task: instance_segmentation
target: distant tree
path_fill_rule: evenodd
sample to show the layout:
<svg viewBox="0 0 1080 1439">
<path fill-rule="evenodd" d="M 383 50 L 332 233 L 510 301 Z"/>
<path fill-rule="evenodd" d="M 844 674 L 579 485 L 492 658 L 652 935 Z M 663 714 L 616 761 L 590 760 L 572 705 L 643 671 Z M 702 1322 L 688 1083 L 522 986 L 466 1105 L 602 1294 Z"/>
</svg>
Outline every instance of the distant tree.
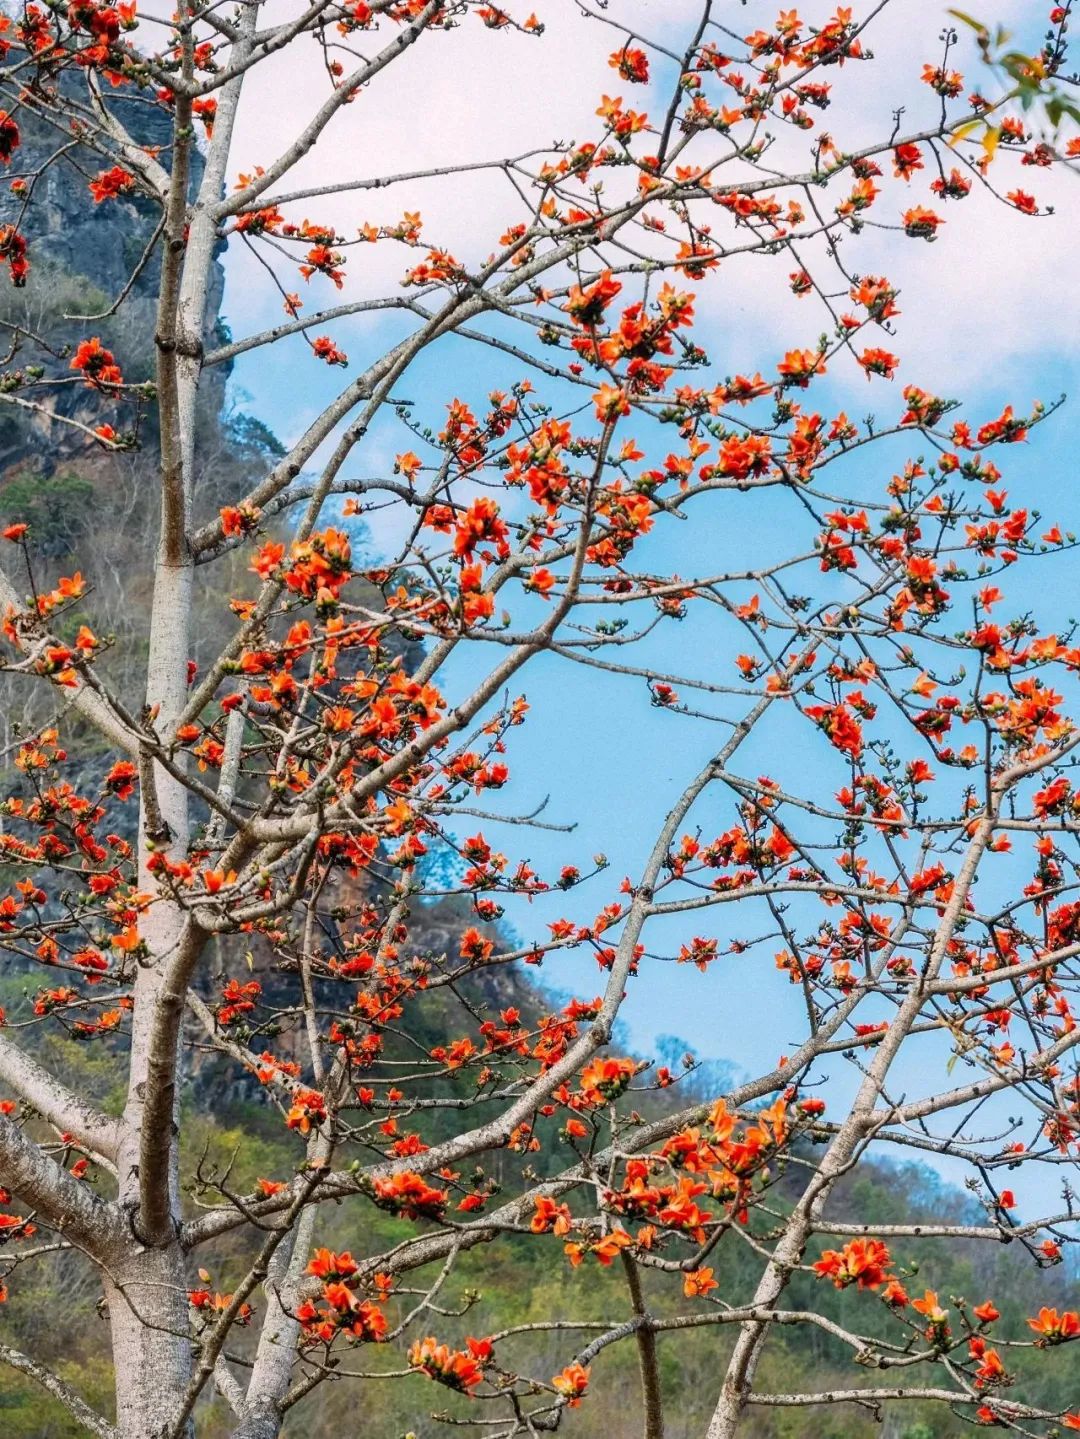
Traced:
<svg viewBox="0 0 1080 1439">
<path fill-rule="evenodd" d="M 1 943 L 10 969 L 39 987 L 0 1031 L 2 1231 L 8 1286 L 60 1249 L 101 1283 L 115 1376 L 115 1417 L 94 1412 L 74 1385 L 7 1343 L 0 1359 L 43 1384 L 90 1434 L 175 1439 L 198 1432 L 212 1385 L 232 1408 L 236 1439 L 268 1439 L 331 1378 L 355 1377 L 359 1433 L 373 1374 L 443 1386 L 451 1420 L 505 1436 L 547 1433 L 572 1416 L 611 1345 L 638 1347 L 645 1439 L 664 1434 L 661 1356 L 689 1328 L 713 1326 L 718 1342 L 712 1439 L 743 1433 L 761 1410 L 830 1406 L 930 1402 L 972 1424 L 1047 1437 L 1080 1418 L 1022 1397 L 1034 1358 L 1080 1335 L 1078 1313 L 935 1292 L 932 1265 L 911 1288 L 909 1244 L 1010 1243 L 1047 1268 L 1077 1235 L 1073 1198 L 1020 1220 L 1011 1172 L 1069 1173 L 1080 1129 L 1075 1003 L 1079 952 L 1074 636 L 1039 619 L 1039 554 L 1074 545 L 1072 535 L 1013 500 L 997 463 L 1048 411 L 957 419 L 955 401 L 908 382 L 878 422 L 833 413 L 821 378 L 848 369 L 890 393 L 898 284 L 852 267 L 860 234 L 883 227 L 929 243 L 975 185 L 1036 216 L 1031 180 L 1078 149 L 1035 133 L 1015 104 L 965 96 L 951 31 L 912 84 L 910 109 L 929 118 L 837 138 L 817 121 L 853 70 L 875 61 L 850 9 L 810 26 L 793 12 L 743 38 L 744 8 L 706 3 L 686 35 L 645 38 L 602 7 L 584 28 L 614 72 L 591 135 L 512 159 L 449 164 L 430 115 L 431 165 L 421 176 L 334 138 L 335 184 L 315 188 L 291 177 L 350 101 L 358 131 L 414 46 L 442 65 L 441 32 L 461 23 L 535 36 L 538 94 L 544 90 L 543 24 L 473 0 L 313 0 L 279 21 L 252 0 L 138 18 L 133 4 L 47 3 L 5 18 L 0 147 L 11 178 L 0 256 L 16 288 L 34 267 L 38 205 L 55 168 L 82 167 L 87 207 L 136 199 L 156 217 L 148 245 L 109 308 L 122 310 L 142 274 L 155 274 L 154 307 L 133 310 L 131 354 L 156 353 L 153 373 L 126 373 L 89 314 L 77 343 L 12 319 L 0 400 L 56 434 L 116 455 L 144 443 L 160 455 L 160 533 L 124 535 L 154 576 L 145 649 L 112 666 L 83 573 L 34 548 L 38 508 L 7 522 L 1 596 L 7 672 L 48 695 L 55 717 L 12 747 L 20 791 L 3 801 Z M 711 754 L 655 818 L 642 871 L 609 884 L 604 862 L 544 874 L 484 836 L 507 819 L 526 834 L 545 817 L 500 809 L 527 672 L 556 696 L 581 666 L 612 677 L 611 706 L 577 742 L 599 770 L 656 764 L 621 706 L 635 681 L 671 719 L 668 767 L 714 732 Z M 723 997 L 727 970 L 753 975 L 754 1003 L 728 1002 L 729 1023 L 771 1035 L 777 985 L 798 987 L 806 1025 L 761 1072 L 708 1097 L 658 1105 L 680 1075 L 610 1049 L 631 979 L 668 961 L 696 965 Z M 264 352 L 341 369 L 340 388 L 283 452 L 249 425 L 258 479 L 223 506 L 196 409 L 199 388 L 238 355 Z M 262 1086 L 295 1141 L 295 1164 L 243 1193 L 195 1152 L 181 1100 L 187 1053 L 209 1051 Z M 600 1324 L 561 1311 L 521 1334 L 506 1326 L 454 1287 L 461 1256 L 508 1235 L 595 1271 L 611 1306 Z M 739 294 L 748 315 L 774 285 L 806 297 L 806 328 L 764 373 L 716 374 L 692 334 L 695 294 L 747 253 L 759 257 L 760 291 Z M 859 1167 L 900 1146 L 967 1166 L 983 1220 L 869 1224 L 831 1202 Z M 231 144 L 255 72 L 282 55 L 323 60 L 324 88 L 281 154 L 240 175 Z M 413 195 L 483 165 L 506 179 L 507 210 L 478 261 L 458 262 L 424 227 Z M 830 1336 L 858 1365 L 849 1386 L 763 1393 L 754 1384 L 769 1336 L 791 1324 Z M 250 246 L 279 288 L 285 315 L 264 332 L 232 336 L 215 326 L 215 263 L 222 243 Z M 596 957 L 602 985 L 537 1018 L 499 1003 L 492 976 L 574 946 Z M 44 1029 L 111 1054 L 124 1073 L 123 1113 L 104 1113 L 42 1061 Z M 444 953 L 413 943 L 427 854 L 444 847 L 462 859 L 433 872 L 472 907 Z M 250 576 L 222 611 L 230 638 L 201 664 L 196 584 L 239 559 Z M 399 338 L 351 364 L 331 330 L 344 317 L 390 312 Z M 514 897 L 554 905 L 546 941 L 507 945 L 497 923 Z M 346 236 L 333 212 L 358 187 L 404 211 Z M 371 247 L 403 253 L 403 285 L 371 293 L 350 272 Z M 342 523 L 385 521 L 392 555 L 357 562 Z M 739 535 L 738 557 L 692 571 L 686 536 Z M 482 402 L 457 360 L 468 344 L 506 377 Z M 730 1251 L 752 1251 L 757 1274 L 744 1293 L 717 1284 Z M 321 1243 L 324 1215 L 344 1205 L 354 1228 L 349 1252 Z M 47 158 L 20 170 L 20 135 L 31 126 L 56 136 Z M 832 1288 L 853 1290 L 854 1327 L 825 1316 Z M 582 886 L 594 897 L 585 923 L 553 903 Z M 414 1018 L 436 1010 L 447 1042 L 423 1045 Z M 529 1359 L 537 1341 L 562 1346 L 558 1373 Z M 334 303 L 307 315 L 308 282 Z M 806 1279 L 821 1303 L 791 1304 Z M 823 1082 L 843 1056 L 848 1082 Z"/>
</svg>

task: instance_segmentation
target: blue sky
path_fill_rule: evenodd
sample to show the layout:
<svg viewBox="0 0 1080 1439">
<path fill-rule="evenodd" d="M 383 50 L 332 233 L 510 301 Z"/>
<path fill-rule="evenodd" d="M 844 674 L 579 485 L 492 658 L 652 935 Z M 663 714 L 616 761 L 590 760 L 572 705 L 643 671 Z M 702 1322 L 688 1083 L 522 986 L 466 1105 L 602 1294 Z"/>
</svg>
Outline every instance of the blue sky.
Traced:
<svg viewBox="0 0 1080 1439">
<path fill-rule="evenodd" d="M 1013 175 L 1059 213 L 1032 222 L 980 195 L 954 210 L 933 246 L 880 232 L 853 241 L 846 261 L 862 273 L 885 274 L 902 290 L 896 338 L 881 341 L 903 357 L 898 379 L 965 400 L 964 415 L 979 424 L 1011 401 L 1021 412 L 1037 397 L 1077 396 L 1002 463 L 1010 497 L 1080 532 L 1076 459 L 1080 422 L 1080 323 L 1071 251 L 1080 212 L 1080 176 Z M 546 656 L 534 662 L 519 683 L 531 706 L 528 723 L 512 733 L 511 782 L 490 808 L 520 813 L 547 799 L 544 819 L 577 825 L 570 835 L 483 824 L 489 840 L 548 874 L 569 862 L 587 870 L 592 854 L 606 854 L 610 870 L 581 890 L 508 907 L 508 919 L 526 940 L 546 938 L 548 921 L 564 914 L 584 922 L 614 897 L 622 874 L 635 875 L 672 800 L 717 745 L 718 729 L 654 708 L 644 681 L 599 674 Z M 535 52 L 510 39 L 498 68 L 479 70 L 472 88 L 436 76 L 426 108 L 402 129 L 399 94 L 363 96 L 337 151 L 366 172 L 406 169 L 444 144 L 451 156 L 503 153 L 530 134 L 540 143 L 582 133 L 600 88 L 616 94 L 621 82 L 602 63 L 618 40 L 575 18 L 574 6 L 554 5 L 554 86 L 521 88 Z M 659 1035 L 676 1033 L 704 1058 L 725 1059 L 747 1073 L 772 1063 L 802 1034 L 802 996 L 758 956 L 751 964 L 723 958 L 703 976 L 694 967 L 649 963 L 631 987 L 623 1015 L 629 1044 L 650 1053 Z M 712 356 L 709 384 L 731 372 L 771 371 L 785 347 L 813 344 L 826 322 L 813 300 L 797 301 L 785 289 L 788 260 L 734 262 L 694 288 L 701 322 L 694 336 Z M 638 558 L 685 575 L 736 567 L 785 550 L 800 513 L 790 495 L 776 491 L 715 497 L 688 524 L 660 527 Z M 907 103 L 912 126 L 928 101 L 916 79 L 923 60 L 936 60 L 944 8 L 920 2 L 886 25 L 874 47 L 897 58 L 853 81 L 851 102 L 828 120 L 839 136 L 867 141 L 888 132 L 892 107 Z M 240 358 L 232 382 L 245 406 L 290 442 L 331 393 L 342 372 L 325 370 L 298 341 Z M 513 210 L 511 197 L 482 180 L 449 194 L 435 183 L 350 200 L 346 217 L 384 221 L 421 207 L 454 253 L 486 252 Z M 481 409 L 488 391 L 525 376 L 525 368 L 455 338 L 415 365 L 401 390 L 429 421 L 454 393 Z M 844 782 L 844 769 L 807 725 L 767 727 L 739 753 L 739 772 L 794 777 L 821 768 L 827 795 Z M 639 658 L 727 683 L 735 682 L 733 633 L 696 616 L 650 640 Z M 839 361 L 812 401 L 826 413 L 896 415 L 900 390 Z M 226 255 L 225 314 L 238 335 L 278 320 L 281 305 L 241 250 Z M 1045 560 L 1038 587 L 1002 608 L 1010 614 L 1028 608 L 1057 629 L 1076 604 L 1080 562 L 1068 554 Z M 907 443 L 866 450 L 844 462 L 843 487 L 853 496 L 880 497 L 883 478 L 913 450 Z M 362 318 L 328 327 L 357 369 L 403 332 L 400 319 Z M 347 474 L 385 473 L 395 452 L 417 446 L 389 418 L 377 424 Z M 587 950 L 548 960 L 542 977 L 584 996 L 599 991 L 602 977 Z M 725 935 L 726 911 L 672 920 L 647 931 L 647 947 L 670 952 L 695 933 Z M 407 263 L 406 251 L 385 260 L 377 248 L 348 252 L 360 293 L 379 293 Z M 683 1 L 662 8 L 640 1 L 636 13 L 676 20 L 691 11 Z M 398 535 L 376 518 L 369 539 L 374 554 L 391 549 Z M 488 654 L 479 646 L 456 670 L 461 684 L 478 675 Z M 461 63 L 483 63 L 481 39 L 459 40 Z M 698 816 L 706 831 L 731 822 L 707 800 Z M 992 88 L 969 52 L 960 62 L 970 83 Z M 920 1050 L 896 1080 L 917 1085 L 919 1064 L 934 1057 Z M 244 136 L 243 162 L 264 161 L 254 130 Z M 339 298 L 314 284 L 304 296 L 311 309 Z M 908 200 L 892 185 L 885 206 L 925 200 L 923 189 Z M 734 25 L 761 22 L 733 4 Z M 486 101 L 498 124 L 479 123 Z M 390 144 L 380 167 L 365 160 Z M 802 6 L 812 18 L 832 7 Z"/>
</svg>

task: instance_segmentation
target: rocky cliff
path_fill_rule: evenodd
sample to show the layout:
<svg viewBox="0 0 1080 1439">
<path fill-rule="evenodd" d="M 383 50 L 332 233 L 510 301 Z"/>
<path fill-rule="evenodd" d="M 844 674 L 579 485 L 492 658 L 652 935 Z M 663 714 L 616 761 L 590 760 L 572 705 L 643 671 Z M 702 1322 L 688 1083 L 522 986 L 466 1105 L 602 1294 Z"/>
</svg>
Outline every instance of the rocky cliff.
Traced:
<svg viewBox="0 0 1080 1439">
<path fill-rule="evenodd" d="M 101 156 L 85 145 L 75 144 L 28 109 L 16 112 L 22 140 L 0 182 L 0 224 L 18 223 L 29 247 L 30 272 L 24 287 L 16 288 L 0 275 L 0 323 L 16 343 L 11 366 L 44 365 L 47 378 L 69 378 L 66 350 L 95 334 L 115 353 L 127 380 L 154 379 L 154 321 L 161 253 L 155 248 L 146 256 L 158 220 L 151 200 L 121 196 L 95 203 L 88 182 L 106 167 Z M 13 473 L 31 460 L 38 474 L 50 475 L 88 449 L 76 433 L 8 405 L 0 415 L 0 475 Z M 165 147 L 171 138 L 167 117 L 152 104 L 135 98 L 111 102 L 115 114 L 142 146 Z M 100 421 L 100 406 L 76 383 L 50 388 L 34 385 L 18 392 L 55 412 Z M 226 368 L 207 372 L 202 405 L 208 414 L 220 414 L 225 404 Z M 215 267 L 209 305 L 210 331 L 218 324 L 225 274 L 219 261 Z M 153 451 L 155 430 L 151 411 L 141 416 L 140 437 Z M 34 337 L 45 338 L 60 354 L 44 353 Z M 193 185 L 201 178 L 201 158 L 196 157 Z M 20 182 L 30 189 L 28 199 L 19 193 Z"/>
</svg>

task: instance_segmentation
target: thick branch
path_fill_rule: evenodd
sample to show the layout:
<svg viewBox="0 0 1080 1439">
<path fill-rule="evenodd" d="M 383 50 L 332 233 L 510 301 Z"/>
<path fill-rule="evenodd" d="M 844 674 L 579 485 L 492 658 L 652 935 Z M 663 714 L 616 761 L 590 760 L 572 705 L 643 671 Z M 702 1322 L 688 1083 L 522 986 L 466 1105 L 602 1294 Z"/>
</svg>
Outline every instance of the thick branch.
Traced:
<svg viewBox="0 0 1080 1439">
<path fill-rule="evenodd" d="M 118 1133 L 118 1121 L 107 1116 L 65 1086 L 46 1069 L 0 1033 L 0 1079 L 60 1132 L 69 1134 L 82 1146 L 102 1158 L 115 1162 Z"/>
<path fill-rule="evenodd" d="M 0 1183 L 45 1219 L 52 1228 L 69 1236 L 95 1258 L 107 1257 L 124 1237 L 119 1214 L 114 1206 L 99 1198 L 89 1186 L 74 1177 L 30 1140 L 21 1127 L 6 1117 L 0 1116 Z"/>
<path fill-rule="evenodd" d="M 116 1439 L 117 1430 L 94 1410 L 62 1380 L 50 1370 L 21 1352 L 5 1344 L 0 1344 L 0 1361 L 21 1373 L 33 1379 L 59 1401 L 82 1426 L 101 1439 Z"/>
</svg>

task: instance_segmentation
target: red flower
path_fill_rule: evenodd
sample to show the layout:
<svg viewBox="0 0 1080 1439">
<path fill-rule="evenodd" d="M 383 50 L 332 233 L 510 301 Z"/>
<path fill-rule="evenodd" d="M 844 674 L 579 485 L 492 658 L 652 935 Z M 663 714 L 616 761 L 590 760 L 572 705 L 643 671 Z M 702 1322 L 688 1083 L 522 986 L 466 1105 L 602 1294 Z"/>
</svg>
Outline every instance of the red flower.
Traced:
<svg viewBox="0 0 1080 1439">
<path fill-rule="evenodd" d="M 20 132 L 17 124 L 13 117 L 5 110 L 0 110 L 0 162 L 9 163 L 20 142 Z"/>
<path fill-rule="evenodd" d="M 609 57 L 608 64 L 618 72 L 621 78 L 631 83 L 647 83 L 649 78 L 648 55 L 639 48 L 624 47 L 623 49 L 615 52 Z"/>
<path fill-rule="evenodd" d="M 112 352 L 102 346 L 98 337 L 80 342 L 69 368 L 83 372 L 87 385 L 98 388 L 123 384 L 122 373 L 116 364 Z"/>
<path fill-rule="evenodd" d="M 29 262 L 27 258 L 27 242 L 12 224 L 0 225 L 0 260 L 8 263 L 12 285 L 16 288 L 24 287 L 29 271 Z"/>
<path fill-rule="evenodd" d="M 876 1289 L 888 1279 L 887 1267 L 892 1260 L 887 1246 L 881 1241 L 870 1239 L 857 1239 L 847 1243 L 841 1251 L 826 1250 L 813 1267 L 818 1276 L 831 1278 L 836 1288 L 841 1289 L 855 1283 L 861 1289 L 869 1288 Z"/>
<path fill-rule="evenodd" d="M 861 726 L 844 704 L 835 706 L 812 706 L 807 708 L 805 712 L 808 717 L 820 726 L 835 747 L 857 761 L 861 755 L 863 740 Z"/>
<path fill-rule="evenodd" d="M 127 800 L 133 792 L 138 771 L 134 763 L 130 761 L 119 761 L 114 764 L 105 777 L 104 784 L 106 789 L 113 793 L 119 800 Z"/>
<path fill-rule="evenodd" d="M 1038 203 L 1035 198 L 1027 192 L 1017 189 L 1008 193 L 1006 198 L 1021 212 L 1030 215 L 1038 214 Z"/>
<path fill-rule="evenodd" d="M 329 336 L 319 336 L 313 342 L 312 347 L 315 355 L 330 365 L 347 366 L 348 358 L 346 354 L 338 349 Z"/>
<path fill-rule="evenodd" d="M 135 187 L 135 176 L 118 165 L 107 171 L 103 171 L 89 181 L 88 187 L 96 204 L 131 193 Z"/>
<path fill-rule="evenodd" d="M 912 143 L 906 143 L 895 147 L 893 154 L 895 176 L 909 181 L 915 171 L 923 168 L 922 153 L 917 145 Z"/>
</svg>

